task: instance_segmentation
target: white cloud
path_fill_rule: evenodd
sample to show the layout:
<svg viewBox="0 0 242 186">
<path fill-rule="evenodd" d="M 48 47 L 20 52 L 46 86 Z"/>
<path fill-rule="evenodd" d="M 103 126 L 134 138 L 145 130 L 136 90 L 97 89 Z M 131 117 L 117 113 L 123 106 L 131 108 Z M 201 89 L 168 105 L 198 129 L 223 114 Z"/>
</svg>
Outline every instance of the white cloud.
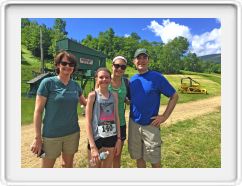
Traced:
<svg viewBox="0 0 242 186">
<path fill-rule="evenodd" d="M 190 39 L 191 35 L 190 30 L 187 26 L 181 25 L 178 24 L 174 22 L 170 22 L 170 21 L 168 18 L 167 20 L 163 20 L 163 21 L 162 25 L 161 25 L 155 21 L 152 21 L 150 25 L 148 27 L 151 31 L 155 33 L 156 36 L 160 36 L 162 41 L 165 43 L 169 42 L 169 40 L 173 40 L 175 37 L 182 36 L 187 38 Z"/>
<path fill-rule="evenodd" d="M 125 38 L 130 37 L 130 34 L 125 34 L 124 36 Z"/>
<path fill-rule="evenodd" d="M 163 22 L 161 25 L 157 22 L 155 21 L 151 21 L 150 25 L 147 26 L 148 30 L 149 29 L 156 34 L 155 35 L 160 37 L 161 39 L 165 44 L 176 37 L 181 36 L 187 38 L 190 44 L 190 51 L 196 53 L 197 55 L 198 56 L 212 54 L 221 52 L 221 29 L 214 29 L 210 32 L 207 32 L 200 35 L 192 35 L 190 31 L 190 28 L 184 25 L 181 25 L 174 22 L 170 22 L 169 18 L 168 20 L 163 20 Z"/>
<path fill-rule="evenodd" d="M 217 29 L 213 29 L 211 32 L 207 32 L 200 35 L 196 35 L 192 37 L 192 40 L 190 48 L 191 52 L 193 52 L 197 54 L 199 56 L 212 54 L 221 53 L 221 28 Z"/>
</svg>

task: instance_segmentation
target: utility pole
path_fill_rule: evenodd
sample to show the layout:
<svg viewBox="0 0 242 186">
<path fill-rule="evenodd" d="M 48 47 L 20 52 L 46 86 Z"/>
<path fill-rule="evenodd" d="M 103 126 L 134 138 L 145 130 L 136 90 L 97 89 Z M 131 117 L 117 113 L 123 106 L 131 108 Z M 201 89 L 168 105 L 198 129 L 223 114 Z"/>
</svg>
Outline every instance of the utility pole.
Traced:
<svg viewBox="0 0 242 186">
<path fill-rule="evenodd" d="M 44 57 L 43 50 L 42 37 L 42 31 L 40 26 L 40 50 L 41 64 L 41 73 L 44 73 Z"/>
</svg>

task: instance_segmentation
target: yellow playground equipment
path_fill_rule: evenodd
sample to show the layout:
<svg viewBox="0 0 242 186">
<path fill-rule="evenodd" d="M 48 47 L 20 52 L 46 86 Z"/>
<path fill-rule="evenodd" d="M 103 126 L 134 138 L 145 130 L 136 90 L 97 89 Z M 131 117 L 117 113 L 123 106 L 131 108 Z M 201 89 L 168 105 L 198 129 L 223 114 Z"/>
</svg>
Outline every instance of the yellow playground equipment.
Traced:
<svg viewBox="0 0 242 186">
<path fill-rule="evenodd" d="M 200 83 L 196 81 L 190 77 L 184 77 L 186 78 L 181 78 L 181 85 L 179 89 L 178 89 L 181 93 L 192 94 L 207 94 L 207 90 L 203 88 L 200 87 Z"/>
</svg>

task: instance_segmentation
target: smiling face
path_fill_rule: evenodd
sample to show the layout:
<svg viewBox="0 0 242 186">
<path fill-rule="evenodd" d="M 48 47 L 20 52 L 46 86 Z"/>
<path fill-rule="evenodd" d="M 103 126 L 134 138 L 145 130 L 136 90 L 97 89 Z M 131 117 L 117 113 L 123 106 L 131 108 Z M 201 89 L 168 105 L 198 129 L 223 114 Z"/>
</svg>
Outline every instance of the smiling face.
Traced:
<svg viewBox="0 0 242 186">
<path fill-rule="evenodd" d="M 59 73 L 63 75 L 71 75 L 73 73 L 74 69 L 73 63 L 69 61 L 69 60 L 65 55 L 57 66 L 59 69 Z"/>
<path fill-rule="evenodd" d="M 97 73 L 96 81 L 97 85 L 101 88 L 107 88 L 111 81 L 111 77 L 110 73 L 109 73 L 106 71 L 102 70 Z"/>
<path fill-rule="evenodd" d="M 62 51 L 60 52 L 56 55 L 54 60 L 55 68 L 56 68 L 55 70 L 57 74 L 63 73 L 61 74 L 63 75 L 72 74 L 75 70 L 77 63 L 76 57 L 72 54 L 65 51 Z M 70 63 L 72 64 L 69 64 Z"/>
<path fill-rule="evenodd" d="M 122 77 L 125 71 L 126 67 L 126 62 L 122 59 L 118 59 L 113 62 L 112 71 L 113 76 L 115 76 Z"/>
<path fill-rule="evenodd" d="M 141 54 L 139 55 L 134 59 L 134 63 L 136 67 L 140 74 L 145 73 L 148 69 L 148 65 L 149 61 L 148 60 L 148 56 L 145 54 Z"/>
</svg>

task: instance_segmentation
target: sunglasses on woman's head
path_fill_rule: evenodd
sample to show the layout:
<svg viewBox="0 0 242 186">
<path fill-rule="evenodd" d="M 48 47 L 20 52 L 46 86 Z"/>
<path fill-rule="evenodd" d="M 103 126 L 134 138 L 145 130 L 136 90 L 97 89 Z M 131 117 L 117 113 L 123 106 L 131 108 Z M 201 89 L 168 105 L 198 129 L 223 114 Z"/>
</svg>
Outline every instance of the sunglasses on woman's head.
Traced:
<svg viewBox="0 0 242 186">
<path fill-rule="evenodd" d="M 76 65 L 74 63 L 64 62 L 66 61 L 62 61 L 59 63 L 63 66 L 67 66 L 68 65 L 70 67 L 74 67 Z"/>
<path fill-rule="evenodd" d="M 125 70 L 127 66 L 126 65 L 114 64 L 112 65 L 116 68 L 114 69 L 122 68 L 120 69 Z"/>
</svg>

